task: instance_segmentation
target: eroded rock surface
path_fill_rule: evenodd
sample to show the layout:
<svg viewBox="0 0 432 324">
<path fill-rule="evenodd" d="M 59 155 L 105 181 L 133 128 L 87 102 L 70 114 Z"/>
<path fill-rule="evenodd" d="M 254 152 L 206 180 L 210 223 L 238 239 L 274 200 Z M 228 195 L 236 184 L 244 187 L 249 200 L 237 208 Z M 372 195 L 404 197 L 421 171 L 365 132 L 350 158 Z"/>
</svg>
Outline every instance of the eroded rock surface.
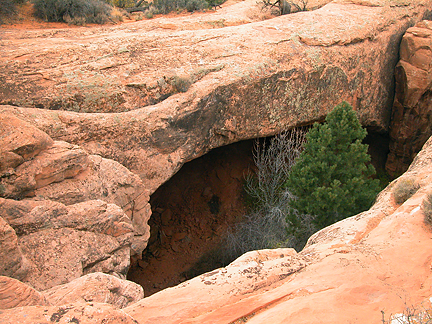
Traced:
<svg viewBox="0 0 432 324">
<path fill-rule="evenodd" d="M 50 305 L 45 296 L 41 293 L 29 286 L 23 283 L 18 280 L 8 277 L 0 276 L 0 309 L 6 309 L 25 306 L 33 306 L 37 305 L 44 306 Z"/>
<path fill-rule="evenodd" d="M 53 141 L 46 133 L 19 119 L 12 116 L 0 115 L 0 126 L 3 131 L 0 140 L 0 145 L 6 168 L 0 179 L 1 196 L 0 201 L 0 225 L 1 257 L 0 274 L 19 279 L 40 290 L 66 283 L 85 274 L 99 271 L 113 274 L 125 278 L 129 268 L 131 255 L 140 254 L 147 244 L 149 233 L 147 221 L 150 216 L 147 191 L 139 178 L 117 162 L 89 154 L 79 146 L 60 141 Z M 10 155 L 17 157 L 11 164 Z"/>
<path fill-rule="evenodd" d="M 423 21 L 408 29 L 402 40 L 400 54 L 400 60 L 396 67 L 395 73 L 396 83 L 396 94 L 393 107 L 390 135 L 391 139 L 390 150 L 386 167 L 390 174 L 395 175 L 399 175 L 405 171 L 415 156 L 421 149 L 423 145 L 432 134 L 432 107 L 431 103 L 432 93 L 432 21 Z"/>
<path fill-rule="evenodd" d="M 52 138 L 81 146 L 90 153 L 117 161 L 141 177 L 151 194 L 186 162 L 220 146 L 244 139 L 273 135 L 285 129 L 322 120 L 331 109 L 343 100 L 350 102 L 358 113 L 362 124 L 380 131 L 387 131 L 393 97 L 393 71 L 398 59 L 399 42 L 406 29 L 422 19 L 431 5 L 431 0 L 408 2 L 377 0 L 372 2 L 356 1 L 332 2 L 316 10 L 277 17 L 269 20 L 217 29 L 172 30 L 161 27 L 159 20 L 138 22 L 108 29 L 99 28 L 86 32 L 59 31 L 55 33 L 43 31 L 22 33 L 11 30 L 0 31 L 3 45 L 0 63 L 0 80 L 4 86 L 0 92 L 0 102 L 25 106 L 76 110 L 84 112 L 124 112 L 112 114 L 78 114 L 70 112 L 28 109 L 4 106 L 0 110 L 10 115 L 17 115 L 48 133 Z M 178 89 L 164 93 L 165 87 Z"/>
<path fill-rule="evenodd" d="M 43 150 L 48 148 L 53 144 L 53 140 L 44 132 L 40 130 L 36 127 L 24 122 L 18 118 L 11 116 L 0 115 L 0 139 L 2 144 L 0 147 L 0 171 L 2 176 L 8 173 L 12 167 L 12 169 L 29 160 Z"/>
<path fill-rule="evenodd" d="M 0 198 L 0 211 L 18 236 L 19 247 L 24 257 L 30 261 L 30 268 L 22 280 L 41 290 L 68 282 L 87 273 L 99 271 L 116 274 L 125 277 L 130 263 L 130 247 L 133 235 L 133 227 L 130 220 L 120 207 L 99 200 L 86 202 L 69 206 L 49 201 L 18 201 Z"/>
<path fill-rule="evenodd" d="M 100 303 L 77 303 L 61 306 L 32 306 L 20 307 L 4 310 L 0 310 L 0 324 L 7 324 L 15 323 L 26 324 L 35 324 L 33 323 L 46 324 L 56 323 L 65 324 L 74 323 L 91 324 L 137 324 L 137 322 L 127 314 L 111 305 Z"/>
<path fill-rule="evenodd" d="M 23 279 L 27 275 L 29 268 L 29 264 L 27 260 L 23 254 L 21 249 L 18 243 L 18 238 L 13 228 L 0 216 L 0 258 L 2 261 L 0 264 L 0 274 L 6 276 L 19 279 Z"/>
<path fill-rule="evenodd" d="M 118 308 L 123 308 L 138 301 L 144 297 L 144 292 L 141 286 L 133 282 L 114 277 L 100 272 L 96 272 L 83 276 L 63 285 L 56 286 L 43 292 L 52 305 L 62 305 L 80 302 L 92 302 L 107 303 L 115 306 Z"/>
</svg>

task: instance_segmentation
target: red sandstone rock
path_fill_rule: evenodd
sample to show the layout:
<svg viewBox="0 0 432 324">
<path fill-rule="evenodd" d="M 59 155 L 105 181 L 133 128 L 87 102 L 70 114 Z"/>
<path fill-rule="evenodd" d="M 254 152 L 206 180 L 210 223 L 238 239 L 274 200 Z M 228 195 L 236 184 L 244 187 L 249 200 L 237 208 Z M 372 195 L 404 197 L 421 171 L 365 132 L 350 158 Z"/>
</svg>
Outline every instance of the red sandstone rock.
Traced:
<svg viewBox="0 0 432 324">
<path fill-rule="evenodd" d="M 31 306 L 21 307 L 5 310 L 0 310 L 0 324 L 48 324 L 54 323 L 65 324 L 73 323 L 88 324 L 137 324 L 137 322 L 123 311 L 118 309 L 111 305 L 99 303 L 76 303 L 62 306 Z"/>
<path fill-rule="evenodd" d="M 55 142 L 52 147 L 43 151 L 37 155 L 30 161 L 25 162 L 16 168 L 13 175 L 7 177 L 1 180 L 1 184 L 5 187 L 3 197 L 18 198 L 24 195 L 30 196 L 34 195 L 33 191 L 54 182 L 60 182 L 67 178 L 72 178 L 89 167 L 88 155 L 84 150 L 77 146 L 62 142 Z"/>
<path fill-rule="evenodd" d="M 30 261 L 30 266 L 23 281 L 30 284 L 37 289 L 42 290 L 68 282 L 85 274 L 99 271 L 107 273 L 114 273 L 125 278 L 130 262 L 130 247 L 133 236 L 133 229 L 130 219 L 126 216 L 121 208 L 113 204 L 108 204 L 102 201 L 89 201 L 69 206 L 48 201 L 17 201 L 0 198 L 0 212 L 19 235 L 18 243 L 23 255 Z M 1 274 L 8 274 L 7 268 Z"/>
<path fill-rule="evenodd" d="M 104 273 L 97 272 L 83 276 L 63 285 L 56 286 L 43 292 L 43 293 L 53 305 L 62 305 L 80 302 L 90 302 L 107 303 L 115 306 L 118 308 L 123 308 L 138 301 L 144 297 L 144 292 L 141 286 L 133 282 L 121 279 Z"/>
<path fill-rule="evenodd" d="M 43 150 L 46 149 L 53 144 L 53 140 L 45 133 L 34 126 L 23 121 L 13 116 L 0 115 L 0 172 L 2 175 L 11 168 L 14 168 L 33 157 Z"/>
<path fill-rule="evenodd" d="M 387 161 L 386 168 L 391 175 L 398 175 L 404 172 L 408 167 L 410 163 L 426 141 L 432 134 L 431 120 L 432 112 L 430 103 L 432 90 L 432 21 L 423 21 L 408 29 L 401 42 L 400 60 L 396 67 L 395 75 L 396 81 L 396 92 L 393 107 L 392 118 L 390 130 L 390 152 Z"/>
<path fill-rule="evenodd" d="M 148 191 L 139 177 L 117 162 L 99 157 L 91 154 L 88 158 L 91 167 L 83 173 L 71 179 L 66 179 L 63 181 L 50 184 L 34 191 L 34 195 L 40 199 L 42 198 L 61 202 L 68 205 L 95 199 L 101 199 L 107 202 L 116 204 L 122 208 L 132 221 L 134 232 L 134 236 L 132 246 L 132 255 L 140 255 L 146 246 L 150 233 L 148 222 L 151 214 Z"/>
<path fill-rule="evenodd" d="M 10 166 L 7 172 L 0 178 L 0 196 L 12 198 L 17 198 L 37 196 L 38 200 L 45 199 L 59 201 L 69 205 L 90 200 L 99 199 L 116 204 L 122 207 L 124 211 L 132 220 L 135 235 L 132 241 L 132 254 L 140 256 L 147 243 L 150 234 L 147 222 L 151 214 L 150 207 L 148 203 L 149 195 L 140 178 L 115 161 L 109 160 L 93 155 L 89 156 L 85 150 L 78 146 L 59 141 L 53 142 L 48 135 L 36 128 L 12 116 L 0 115 L 0 126 L 4 131 L 4 135 L 0 139 L 0 147 L 4 148 L 4 152 L 12 153 L 17 152 L 23 155 L 16 164 L 10 165 L 8 156 L 0 154 L 0 162 Z M 43 224 L 45 220 L 40 218 L 39 222 Z"/>
<path fill-rule="evenodd" d="M 3 276 L 0 276 L 0 309 L 6 309 L 24 306 L 34 306 L 38 305 L 42 306 L 46 306 L 50 305 L 45 296 L 31 287 L 23 283 L 18 280 Z"/>
<path fill-rule="evenodd" d="M 16 234 L 13 228 L 1 217 L 0 218 L 0 275 L 3 275 L 19 279 L 21 279 L 25 277 L 28 271 L 29 266 L 28 262 L 25 258 L 18 243 L 18 239 Z M 1 212 L 0 215 L 4 215 Z"/>
</svg>

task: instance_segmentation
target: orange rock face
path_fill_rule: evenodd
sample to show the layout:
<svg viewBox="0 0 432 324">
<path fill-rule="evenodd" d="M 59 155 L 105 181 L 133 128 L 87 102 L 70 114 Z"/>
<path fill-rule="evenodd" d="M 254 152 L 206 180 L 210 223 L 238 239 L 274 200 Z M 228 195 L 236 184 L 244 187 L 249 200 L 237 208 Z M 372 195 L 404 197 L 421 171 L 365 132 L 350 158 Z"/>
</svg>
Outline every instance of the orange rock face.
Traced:
<svg viewBox="0 0 432 324">
<path fill-rule="evenodd" d="M 389 173 L 394 175 L 398 175 L 405 171 L 412 160 L 432 133 L 431 121 L 432 117 L 431 103 L 432 94 L 432 22 L 424 20 L 413 27 L 408 29 L 401 42 L 400 59 L 395 71 L 396 85 L 396 93 L 393 108 L 390 132 L 391 141 L 389 154 L 386 167 Z"/>
<path fill-rule="evenodd" d="M 18 280 L 3 276 L 0 276 L 0 309 L 6 309 L 25 306 L 30 306 L 37 305 L 46 306 L 50 305 L 45 296 L 31 287 L 23 283 Z"/>
<path fill-rule="evenodd" d="M 138 301 L 144 297 L 144 292 L 141 286 L 133 282 L 125 280 L 104 273 L 96 272 L 85 275 L 61 286 L 56 286 L 43 292 L 52 305 L 62 305 L 80 302 L 94 302 L 107 303 L 115 306 L 118 308 L 123 308 Z"/>
<path fill-rule="evenodd" d="M 31 306 L 21 307 L 5 310 L 0 310 L 0 323 L 5 324 L 17 323 L 24 324 L 32 324 L 36 323 L 45 324 L 56 323 L 65 324 L 70 323 L 93 324 L 137 324 L 137 322 L 128 315 L 122 311 L 109 304 L 97 303 L 78 303 L 60 306 Z"/>
</svg>

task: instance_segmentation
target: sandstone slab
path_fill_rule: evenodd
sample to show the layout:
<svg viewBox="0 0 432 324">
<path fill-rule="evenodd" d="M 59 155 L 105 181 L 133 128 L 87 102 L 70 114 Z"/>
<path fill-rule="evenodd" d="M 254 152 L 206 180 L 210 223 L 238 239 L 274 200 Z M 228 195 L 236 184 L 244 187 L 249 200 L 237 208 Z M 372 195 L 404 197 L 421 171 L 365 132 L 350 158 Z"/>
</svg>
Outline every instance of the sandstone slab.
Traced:
<svg viewBox="0 0 432 324">
<path fill-rule="evenodd" d="M 29 306 L 21 307 L 5 310 L 0 310 L 0 324 L 7 324 L 17 323 L 24 324 L 32 324 L 36 323 L 43 324 L 59 323 L 102 324 L 137 324 L 137 322 L 123 311 L 118 309 L 111 305 L 99 303 L 78 303 L 61 306 Z"/>
<path fill-rule="evenodd" d="M 46 306 L 50 305 L 45 296 L 31 287 L 15 279 L 3 276 L 0 276 L 0 309 L 8 309 L 17 307 L 28 306 L 36 306 L 34 305 Z"/>
<path fill-rule="evenodd" d="M 12 165 L 5 154 L 0 156 L 0 161 L 9 167 L 0 178 L 0 197 L 19 199 L 26 197 L 33 197 L 33 199 L 59 201 L 68 205 L 102 198 L 106 202 L 118 204 L 132 220 L 134 228 L 134 236 L 132 244 L 132 254 L 140 256 L 147 243 L 150 231 L 147 222 L 151 214 L 150 207 L 148 203 L 149 198 L 147 190 L 139 177 L 117 162 L 89 154 L 79 146 L 60 141 L 53 141 L 48 135 L 37 128 L 13 116 L 0 115 L 0 127 L 4 130 L 0 143 L 3 150 L 21 157 Z M 39 226 L 47 221 L 39 217 L 39 218 Z M 37 226 L 30 222 L 28 226 Z M 9 210 L 9 216 L 14 212 Z M 22 155 L 17 155 L 16 151 Z"/>
<path fill-rule="evenodd" d="M 16 167 L 15 171 L 10 175 L 1 180 L 1 185 L 5 188 L 2 196 L 12 198 L 19 198 L 25 196 L 34 196 L 33 190 L 43 187 L 54 182 L 60 182 L 68 178 L 72 178 L 89 167 L 88 154 L 78 146 L 69 144 L 65 142 L 55 142 L 49 149 L 45 150 L 34 157 L 31 161 L 25 162 Z"/>
<path fill-rule="evenodd" d="M 133 282 L 125 280 L 104 273 L 97 272 L 86 275 L 59 286 L 54 287 L 42 292 L 53 305 L 62 305 L 80 302 L 90 302 L 107 303 L 115 306 L 118 308 L 123 308 L 138 301 L 144 297 L 144 292 L 141 286 Z"/>
<path fill-rule="evenodd" d="M 68 282 L 85 274 L 98 271 L 116 274 L 121 277 L 125 277 L 130 263 L 130 248 L 133 236 L 133 227 L 130 220 L 118 206 L 98 200 L 67 206 L 60 203 L 48 201 L 18 201 L 7 199 L 0 199 L 0 210 L 9 224 L 15 229 L 9 229 L 18 234 L 17 245 L 22 254 L 30 263 L 28 271 L 22 280 L 40 290 L 48 289 L 54 286 Z M 7 274 L 6 268 L 2 274 Z"/>
<path fill-rule="evenodd" d="M 23 254 L 21 249 L 18 243 L 18 239 L 16 234 L 13 228 L 0 216 L 0 258 L 2 261 L 0 264 L 0 275 L 3 275 L 19 279 L 21 279 L 25 277 L 28 271 L 29 266 L 28 262 Z"/>
<path fill-rule="evenodd" d="M 23 121 L 18 118 L 11 116 L 0 115 L 0 167 L 1 174 L 4 175 L 10 168 L 14 168 L 33 157 L 43 150 L 46 149 L 53 144 L 53 140 L 45 133 L 34 126 Z"/>
</svg>

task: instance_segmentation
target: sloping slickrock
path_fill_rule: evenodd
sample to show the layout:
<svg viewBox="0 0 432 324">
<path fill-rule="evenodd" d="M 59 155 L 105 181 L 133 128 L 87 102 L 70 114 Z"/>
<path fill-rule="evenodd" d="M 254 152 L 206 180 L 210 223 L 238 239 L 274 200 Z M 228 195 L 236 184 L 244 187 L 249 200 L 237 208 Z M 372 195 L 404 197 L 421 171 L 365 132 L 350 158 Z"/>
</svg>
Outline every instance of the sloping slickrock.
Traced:
<svg viewBox="0 0 432 324">
<path fill-rule="evenodd" d="M 25 277 L 29 269 L 29 265 L 23 254 L 19 245 L 17 236 L 13 228 L 0 216 L 0 261 L 0 275 L 3 275 L 19 279 L 21 279 Z M 0 215 L 4 215 L 1 212 Z"/>
<path fill-rule="evenodd" d="M 415 156 L 421 149 L 423 145 L 432 134 L 432 107 L 430 103 L 432 96 L 432 21 L 423 21 L 408 29 L 401 42 L 400 60 L 396 67 L 395 75 L 396 81 L 396 93 L 393 107 L 390 134 L 391 139 L 390 146 L 390 151 L 387 162 L 386 167 L 389 173 L 393 175 L 399 175 L 405 171 Z"/>
<path fill-rule="evenodd" d="M 407 173 L 389 185 L 379 196 L 370 210 L 332 225 L 313 235 L 304 250 L 297 254 L 293 252 L 273 250 L 269 255 L 267 251 L 257 251 L 247 254 L 228 266 L 200 276 L 175 287 L 166 289 L 124 309 L 140 323 L 183 323 L 239 323 L 246 320 L 251 324 L 273 323 L 323 324 L 352 323 L 380 323 L 382 318 L 381 309 L 387 315 L 400 313 L 409 305 L 418 305 L 426 298 L 432 295 L 431 248 L 432 229 L 424 223 L 424 215 L 421 208 L 423 200 L 432 190 L 432 137 L 417 156 Z M 402 205 L 395 205 L 392 191 L 397 182 L 406 177 L 414 177 L 421 188 Z"/>
<path fill-rule="evenodd" d="M 90 153 L 117 161 L 140 176 L 151 193 L 167 180 L 186 162 L 220 146 L 245 139 L 272 135 L 288 128 L 323 120 L 328 112 L 343 100 L 350 102 L 358 113 L 362 125 L 387 132 L 393 98 L 393 71 L 397 62 L 400 39 L 407 29 L 423 18 L 432 4 L 432 0 L 412 1 L 387 0 L 353 1 L 330 2 L 317 10 L 286 15 L 264 21 L 210 30 L 173 30 L 156 27 L 158 20 L 138 22 L 128 26 L 94 29 L 88 32 L 59 31 L 55 33 L 44 31 L 32 31 L 17 38 L 13 30 L 2 32 L 3 51 L 0 61 L 0 103 L 11 102 L 22 106 L 77 110 L 83 112 L 124 112 L 111 114 L 80 114 L 58 110 L 51 111 L 3 106 L 0 111 L 17 116 L 39 127 L 54 139 L 80 145 Z M 177 90 L 164 93 L 165 87 Z"/>
<path fill-rule="evenodd" d="M 100 303 L 77 303 L 63 306 L 33 306 L 19 307 L 12 309 L 4 310 L 0 310 L 0 324 L 49 324 L 55 323 L 64 324 L 74 323 L 85 324 L 137 324 L 137 322 L 127 314 L 121 310 L 116 308 L 112 305 Z"/>
<path fill-rule="evenodd" d="M 121 279 L 104 273 L 97 272 L 83 276 L 63 285 L 56 286 L 43 292 L 52 305 L 62 305 L 80 302 L 95 302 L 112 304 L 118 308 L 123 308 L 138 301 L 144 297 L 144 292 L 141 286 L 133 282 Z"/>
<path fill-rule="evenodd" d="M 19 236 L 18 243 L 23 255 L 29 260 L 31 264 L 27 274 L 22 280 L 40 291 L 57 285 L 66 283 L 85 274 L 99 271 L 125 277 L 130 264 L 130 247 L 133 236 L 133 227 L 130 220 L 120 207 L 99 200 L 86 202 L 68 206 L 59 203 L 47 201 L 17 201 L 6 199 L 0 199 L 0 212 Z"/>
<path fill-rule="evenodd" d="M 37 305 L 44 306 L 50 305 L 45 296 L 31 287 L 15 279 L 3 276 L 0 276 L 0 309 L 7 309 L 16 307 L 27 306 L 33 306 Z"/>
<path fill-rule="evenodd" d="M 45 133 L 34 126 L 23 121 L 13 116 L 0 115 L 0 174 L 4 175 L 10 168 L 14 168 L 33 157 L 53 144 L 53 140 Z"/>
</svg>

